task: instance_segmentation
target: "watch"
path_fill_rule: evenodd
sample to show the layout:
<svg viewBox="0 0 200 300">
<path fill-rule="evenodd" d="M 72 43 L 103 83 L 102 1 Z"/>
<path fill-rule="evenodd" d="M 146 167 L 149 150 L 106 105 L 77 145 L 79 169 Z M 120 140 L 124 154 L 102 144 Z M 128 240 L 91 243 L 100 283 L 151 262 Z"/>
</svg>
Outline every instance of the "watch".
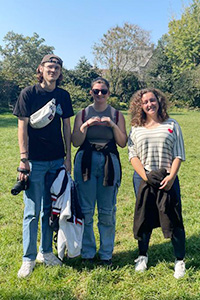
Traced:
<svg viewBox="0 0 200 300">
<path fill-rule="evenodd" d="M 28 158 L 23 158 L 20 160 L 24 163 L 26 163 L 28 160 Z"/>
</svg>

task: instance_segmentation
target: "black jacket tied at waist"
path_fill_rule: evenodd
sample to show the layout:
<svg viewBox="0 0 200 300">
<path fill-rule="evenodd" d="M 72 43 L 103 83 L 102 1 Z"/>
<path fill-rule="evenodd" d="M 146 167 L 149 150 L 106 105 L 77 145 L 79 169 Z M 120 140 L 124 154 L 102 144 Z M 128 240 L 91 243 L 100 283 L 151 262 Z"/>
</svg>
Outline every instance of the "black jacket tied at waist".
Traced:
<svg viewBox="0 0 200 300">
<path fill-rule="evenodd" d="M 143 232 L 150 232 L 154 228 L 161 227 L 165 238 L 171 238 L 174 228 L 178 227 L 183 228 L 183 223 L 181 211 L 181 204 L 179 199 L 177 199 L 176 191 L 173 187 L 168 191 L 162 190 L 164 189 L 159 189 L 160 183 L 167 175 L 167 171 L 164 169 L 160 169 L 155 171 L 151 171 L 147 176 L 148 180 L 146 183 L 144 180 L 141 181 L 137 197 L 134 216 L 134 225 L 133 229 L 135 238 L 140 240 Z"/>
<path fill-rule="evenodd" d="M 83 153 L 81 165 L 83 181 L 86 181 L 90 179 L 91 169 L 92 150 L 93 151 L 97 151 L 102 152 L 105 157 L 104 176 L 103 186 L 113 186 L 114 182 L 114 168 L 111 156 L 111 153 L 115 154 L 118 159 L 120 167 L 120 181 L 121 179 L 121 167 L 119 155 L 117 148 L 117 147 L 114 140 L 109 141 L 104 147 L 99 147 L 99 146 L 95 144 L 91 144 L 86 138 L 84 142 L 77 151 L 77 153 L 82 150 L 84 151 Z"/>
</svg>

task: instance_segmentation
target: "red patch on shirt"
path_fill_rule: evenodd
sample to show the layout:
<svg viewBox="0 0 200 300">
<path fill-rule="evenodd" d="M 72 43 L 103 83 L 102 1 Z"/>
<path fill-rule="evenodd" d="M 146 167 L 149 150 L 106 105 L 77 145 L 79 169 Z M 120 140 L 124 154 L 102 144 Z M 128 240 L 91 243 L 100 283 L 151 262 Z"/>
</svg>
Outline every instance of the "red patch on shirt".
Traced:
<svg viewBox="0 0 200 300">
<path fill-rule="evenodd" d="M 173 130 L 169 129 L 167 130 L 171 133 L 173 133 Z"/>
</svg>

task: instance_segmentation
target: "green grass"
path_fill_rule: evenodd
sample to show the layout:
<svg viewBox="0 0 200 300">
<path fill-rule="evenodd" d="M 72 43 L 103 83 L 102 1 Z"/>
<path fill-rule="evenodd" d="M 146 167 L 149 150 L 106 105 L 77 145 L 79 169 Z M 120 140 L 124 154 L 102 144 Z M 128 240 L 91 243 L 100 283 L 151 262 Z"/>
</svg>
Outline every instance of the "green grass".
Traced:
<svg viewBox="0 0 200 300">
<path fill-rule="evenodd" d="M 182 164 L 179 174 L 181 184 L 183 215 L 186 232 L 186 264 L 187 272 L 184 278 L 177 280 L 173 277 L 174 258 L 173 251 L 170 241 L 164 239 L 160 229 L 153 230 L 149 251 L 149 260 L 148 269 L 145 273 L 139 274 L 134 272 L 134 260 L 137 256 L 137 242 L 133 237 L 132 229 L 133 221 L 133 214 L 135 201 L 132 184 L 132 168 L 128 161 L 127 148 L 120 150 L 123 173 L 123 177 L 118 196 L 116 236 L 113 258 L 113 267 L 109 269 L 105 267 L 93 266 L 83 267 L 80 258 L 65 261 L 63 267 L 48 267 L 37 265 L 33 273 L 29 278 L 23 280 L 17 279 L 17 272 L 21 265 L 22 253 L 22 227 L 23 209 L 22 192 L 17 196 L 12 196 L 10 190 L 16 179 L 17 174 L 16 169 L 19 162 L 19 154 L 17 138 L 17 119 L 10 114 L 0 114 L 0 203 L 1 207 L 0 214 L 0 299 L 43 299 L 88 300 L 92 299 L 99 300 L 121 300 L 125 299 L 136 300 L 165 300 L 200 299 L 200 203 L 199 199 L 200 183 L 199 177 L 200 155 L 200 111 L 184 111 L 172 112 L 171 117 L 175 118 L 181 125 L 185 141 L 186 155 L 186 161 Z M 128 132 L 130 127 L 127 113 L 125 113 Z M 97 227 L 95 224 L 95 232 L 98 239 Z M 73 156 L 77 150 L 73 148 Z"/>
</svg>

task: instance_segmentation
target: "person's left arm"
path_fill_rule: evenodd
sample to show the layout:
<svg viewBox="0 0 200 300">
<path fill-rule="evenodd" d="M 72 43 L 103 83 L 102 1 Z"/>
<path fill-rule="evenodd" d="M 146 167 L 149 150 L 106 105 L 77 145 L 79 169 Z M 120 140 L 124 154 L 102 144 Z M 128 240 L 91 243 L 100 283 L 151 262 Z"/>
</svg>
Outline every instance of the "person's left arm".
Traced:
<svg viewBox="0 0 200 300">
<path fill-rule="evenodd" d="M 177 157 L 173 160 L 172 164 L 170 174 L 165 177 L 161 182 L 160 185 L 161 185 L 159 189 L 161 189 L 170 190 L 174 182 L 176 177 L 181 164 L 181 159 Z"/>
<path fill-rule="evenodd" d="M 173 120 L 174 127 L 173 128 L 174 140 L 173 153 L 172 153 L 174 158 L 173 162 L 172 162 L 170 174 L 164 178 L 161 182 L 161 186 L 160 189 L 170 190 L 173 184 L 176 177 L 181 164 L 181 162 L 185 160 L 185 155 L 184 142 L 182 132 L 180 127 L 177 121 L 175 120 Z"/>
<path fill-rule="evenodd" d="M 66 157 L 64 161 L 64 164 L 66 168 L 66 171 L 71 172 L 71 129 L 70 118 L 66 118 L 64 119 L 63 120 L 63 133 L 65 146 L 66 152 Z"/>
<path fill-rule="evenodd" d="M 117 124 L 112 121 L 110 117 L 103 117 L 101 118 L 101 122 L 107 122 L 107 125 L 111 127 L 113 130 L 115 140 L 118 145 L 123 148 L 126 146 L 127 140 L 127 135 L 126 131 L 125 120 L 123 115 L 120 111 L 119 113 L 119 119 Z"/>
</svg>

